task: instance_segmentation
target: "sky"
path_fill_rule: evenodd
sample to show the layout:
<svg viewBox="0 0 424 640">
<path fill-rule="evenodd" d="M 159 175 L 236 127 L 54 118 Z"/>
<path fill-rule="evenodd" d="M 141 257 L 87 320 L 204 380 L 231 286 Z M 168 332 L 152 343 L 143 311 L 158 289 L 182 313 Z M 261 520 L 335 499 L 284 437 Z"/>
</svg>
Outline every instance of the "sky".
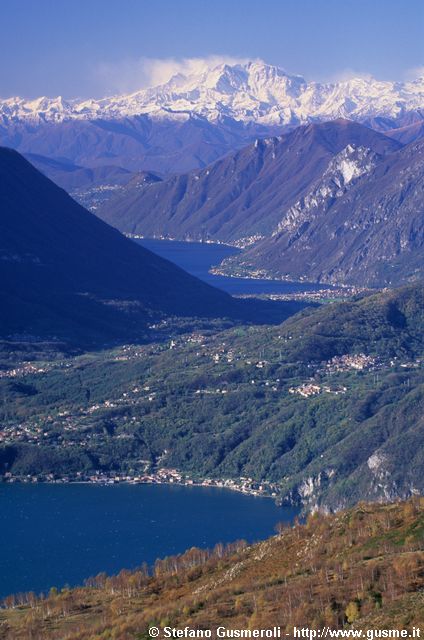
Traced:
<svg viewBox="0 0 424 640">
<path fill-rule="evenodd" d="M 289 73 L 300 74 L 308 80 L 334 80 L 360 74 L 369 74 L 379 79 L 402 80 L 424 75 L 424 0 L 87 0 L 0 0 L 2 24 L 0 42 L 0 96 L 4 98 L 19 95 L 28 99 L 42 95 L 86 98 L 129 92 L 165 81 L 174 73 L 198 70 L 225 60 L 230 62 L 257 59 L 282 67 Z"/>
</svg>

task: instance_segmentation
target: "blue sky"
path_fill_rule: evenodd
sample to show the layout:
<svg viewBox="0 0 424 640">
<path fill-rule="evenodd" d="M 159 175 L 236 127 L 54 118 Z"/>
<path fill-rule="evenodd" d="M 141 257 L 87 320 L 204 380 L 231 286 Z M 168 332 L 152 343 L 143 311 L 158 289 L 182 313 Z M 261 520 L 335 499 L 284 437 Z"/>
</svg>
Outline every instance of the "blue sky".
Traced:
<svg viewBox="0 0 424 640">
<path fill-rule="evenodd" d="M 13 0 L 1 5 L 0 68 L 0 97 L 20 95 L 28 98 L 43 95 L 73 97 L 98 96 L 133 90 L 163 80 L 176 69 L 195 68 L 202 58 L 262 59 L 310 79 L 325 80 L 356 73 L 368 73 L 380 79 L 400 80 L 424 70 L 424 0 L 83 0 Z"/>
</svg>

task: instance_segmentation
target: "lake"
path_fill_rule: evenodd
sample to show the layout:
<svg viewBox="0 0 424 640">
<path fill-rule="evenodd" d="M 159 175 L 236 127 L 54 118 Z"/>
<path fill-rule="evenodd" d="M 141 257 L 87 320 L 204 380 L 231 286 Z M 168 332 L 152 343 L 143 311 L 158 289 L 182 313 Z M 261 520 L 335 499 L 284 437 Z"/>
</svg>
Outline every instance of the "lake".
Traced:
<svg viewBox="0 0 424 640">
<path fill-rule="evenodd" d="M 123 568 L 134 568 L 144 562 L 153 563 L 156 558 L 183 552 L 192 546 L 208 547 L 242 538 L 250 542 L 272 535 L 277 521 L 292 521 L 298 510 L 278 507 L 272 500 L 248 496 L 222 489 L 163 485 L 126 485 L 104 486 L 83 484 L 55 485 L 0 484 L 0 597 L 21 591 L 47 591 L 51 586 L 80 585 L 85 578 L 103 571 L 113 575 Z M 232 294 L 284 293 L 319 289 L 319 285 L 213 276 L 208 270 L 239 250 L 226 245 L 145 239 L 136 241 L 150 250 L 180 266 L 193 275 Z"/>
<path fill-rule="evenodd" d="M 22 591 L 44 592 L 53 586 L 60 587 L 81 584 L 85 578 L 103 571 L 113 575 L 123 568 L 134 568 L 145 561 L 150 564 L 157 558 L 182 552 L 193 546 L 208 548 L 219 542 L 230 542 L 242 538 L 250 542 L 269 537 L 278 521 L 292 521 L 297 513 L 297 509 L 279 507 L 270 499 L 247 496 L 224 489 L 165 485 L 120 485 L 104 486 L 84 484 L 41 484 L 37 485 L 17 484 L 0 484 L 0 597 Z"/>
<path fill-rule="evenodd" d="M 137 239 L 135 241 L 151 251 L 176 264 L 190 273 L 214 286 L 234 295 L 241 294 L 250 294 L 291 293 L 305 291 L 314 291 L 326 288 L 331 289 L 331 286 L 310 283 L 277 281 L 261 279 L 247 279 L 213 275 L 209 271 L 210 267 L 219 265 L 224 258 L 240 253 L 240 249 L 221 244 L 150 239 Z"/>
</svg>

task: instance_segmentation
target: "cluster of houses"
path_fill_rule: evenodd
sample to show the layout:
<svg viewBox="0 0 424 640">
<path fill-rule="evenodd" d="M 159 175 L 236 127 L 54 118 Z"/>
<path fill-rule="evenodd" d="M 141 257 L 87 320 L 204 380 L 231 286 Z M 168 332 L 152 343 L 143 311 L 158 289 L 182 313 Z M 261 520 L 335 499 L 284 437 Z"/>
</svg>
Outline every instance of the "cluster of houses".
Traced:
<svg viewBox="0 0 424 640">
<path fill-rule="evenodd" d="M 368 291 L 368 289 L 361 287 L 352 286 L 350 287 L 341 287 L 329 289 L 325 288 L 314 290 L 302 291 L 298 292 L 278 293 L 267 294 L 266 297 L 275 301 L 289 300 L 308 301 L 321 302 L 345 300 L 362 293 Z"/>
<path fill-rule="evenodd" d="M 362 353 L 351 355 L 345 354 L 341 356 L 336 356 L 327 362 L 322 369 L 318 370 L 318 373 L 330 374 L 355 370 L 357 371 L 372 370 L 379 367 L 381 363 L 379 363 L 375 357 Z M 312 380 L 298 386 L 289 388 L 289 393 L 299 395 L 303 397 L 308 398 L 324 393 L 338 395 L 346 393 L 347 387 L 342 385 L 334 386 L 327 384 L 318 384 L 316 381 Z"/>
<path fill-rule="evenodd" d="M 114 472 L 106 472 L 98 471 L 91 473 L 78 472 L 74 475 L 59 476 L 50 473 L 43 476 L 32 475 L 16 476 L 10 472 L 6 472 L 3 477 L 3 482 L 12 483 L 20 482 L 27 483 L 46 482 L 63 484 L 76 482 L 105 485 L 111 485 L 123 483 L 130 484 L 173 484 L 180 485 L 224 488 L 244 493 L 250 495 L 274 497 L 278 497 L 278 485 L 267 482 L 260 482 L 248 477 L 242 477 L 235 479 L 206 479 L 199 481 L 194 480 L 175 469 L 161 468 L 156 471 L 137 475 L 118 474 Z"/>
<path fill-rule="evenodd" d="M 35 374 L 41 374 L 47 372 L 47 367 L 43 366 L 43 367 L 28 363 L 21 366 L 11 369 L 0 370 L 0 378 L 9 378 L 22 377 L 26 375 Z"/>
<path fill-rule="evenodd" d="M 10 425 L 5 425 L 0 428 L 0 444 L 4 445 L 8 444 L 12 444 L 16 442 L 39 443 L 43 438 L 48 436 L 48 433 L 44 431 L 43 427 L 25 423 L 24 424 Z"/>
<path fill-rule="evenodd" d="M 327 393 L 336 395 L 345 394 L 348 388 L 342 385 L 334 387 L 327 385 L 320 385 L 313 382 L 309 382 L 301 385 L 297 387 L 290 387 L 288 391 L 291 394 L 297 394 L 303 397 L 307 398 L 318 395 L 322 393 Z"/>
<path fill-rule="evenodd" d="M 366 355 L 362 353 L 351 355 L 347 354 L 340 356 L 336 356 L 326 363 L 325 368 L 327 372 L 341 372 L 351 370 L 357 370 L 359 371 L 372 369 L 376 366 L 377 362 L 376 358 L 372 356 Z"/>
<path fill-rule="evenodd" d="M 275 484 L 267 482 L 259 482 L 247 477 L 241 477 L 236 479 L 205 479 L 198 483 L 200 486 L 226 488 L 250 495 L 261 496 L 266 496 L 277 497 L 278 493 L 278 488 Z"/>
</svg>

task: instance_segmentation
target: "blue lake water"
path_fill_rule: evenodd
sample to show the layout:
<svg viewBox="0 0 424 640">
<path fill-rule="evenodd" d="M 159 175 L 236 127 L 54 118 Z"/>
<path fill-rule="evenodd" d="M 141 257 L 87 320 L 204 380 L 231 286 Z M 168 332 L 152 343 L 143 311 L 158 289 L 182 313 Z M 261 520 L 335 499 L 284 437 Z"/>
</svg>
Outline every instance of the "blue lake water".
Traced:
<svg viewBox="0 0 424 640">
<path fill-rule="evenodd" d="M 0 597 L 21 591 L 47 591 L 51 586 L 80 585 L 85 578 L 103 571 L 112 574 L 123 568 L 134 568 L 144 562 L 151 564 L 157 558 L 182 552 L 191 546 L 212 547 L 218 542 L 229 542 L 242 538 L 250 542 L 272 535 L 276 523 L 281 520 L 292 521 L 297 510 L 277 507 L 272 500 L 248 496 L 220 489 L 161 485 L 130 485 L 108 486 L 84 485 L 38 485 L 0 484 Z M 319 289 L 317 285 L 301 283 L 233 278 L 211 275 L 208 270 L 239 250 L 224 245 L 145 239 L 136 241 L 161 256 L 175 263 L 199 278 L 232 294 L 284 293 Z"/>
<path fill-rule="evenodd" d="M 240 294 L 289 293 L 304 291 L 312 291 L 332 287 L 308 283 L 276 281 L 260 279 L 254 279 L 234 278 L 222 276 L 216 276 L 208 272 L 211 267 L 220 264 L 224 258 L 237 254 L 241 250 L 225 245 L 219 244 L 149 239 L 137 239 L 136 242 L 157 254 L 173 262 L 190 273 L 216 287 L 220 288 L 233 295 Z"/>
<path fill-rule="evenodd" d="M 0 597 L 22 591 L 46 592 L 51 586 L 80 585 L 85 578 L 103 571 L 113 575 L 123 568 L 134 568 L 145 561 L 150 564 L 158 557 L 179 553 L 193 546 L 208 548 L 219 542 L 230 542 L 242 538 L 250 542 L 265 538 L 273 533 L 276 523 L 280 521 L 292 521 L 297 513 L 297 509 L 277 507 L 271 499 L 253 497 L 222 489 L 165 485 L 125 485 L 103 486 L 83 484 L 53 485 L 0 484 Z"/>
</svg>

